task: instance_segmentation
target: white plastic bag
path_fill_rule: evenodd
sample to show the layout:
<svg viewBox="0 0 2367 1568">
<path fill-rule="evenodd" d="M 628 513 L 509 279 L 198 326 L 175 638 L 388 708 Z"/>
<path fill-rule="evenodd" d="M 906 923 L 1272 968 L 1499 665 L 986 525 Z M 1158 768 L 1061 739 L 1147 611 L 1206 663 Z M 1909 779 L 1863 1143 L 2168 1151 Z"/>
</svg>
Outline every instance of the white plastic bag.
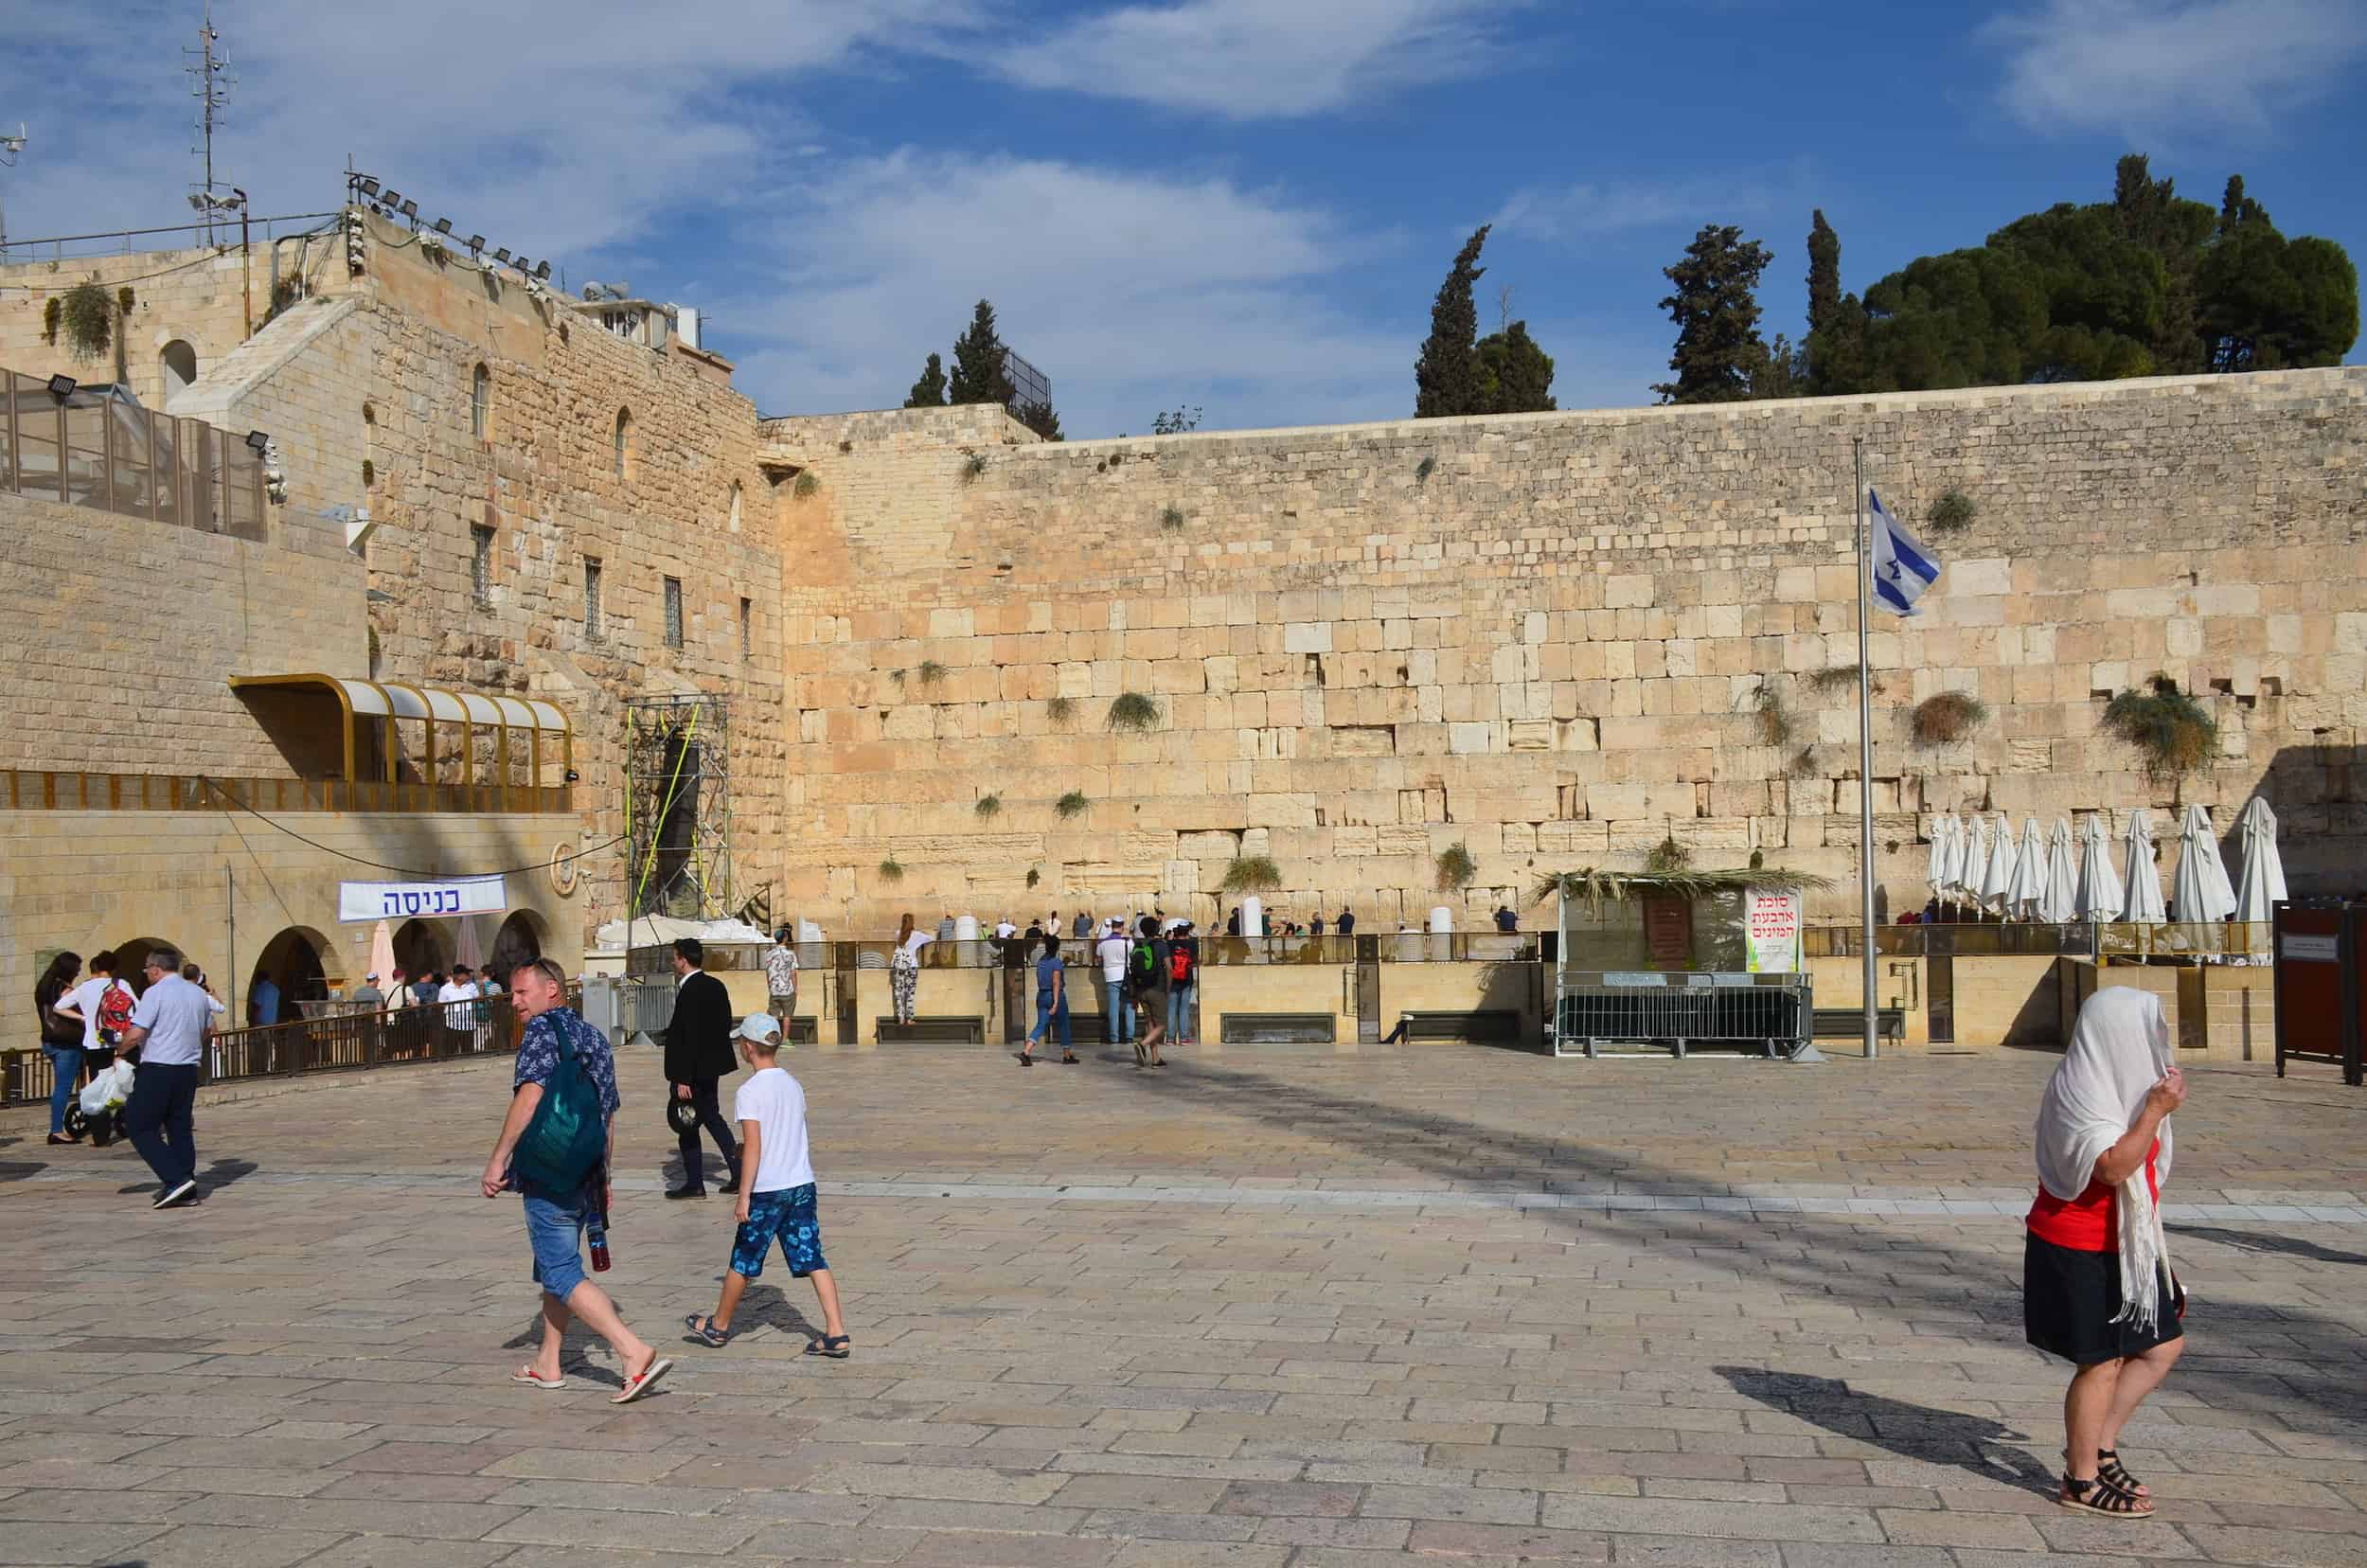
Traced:
<svg viewBox="0 0 2367 1568">
<path fill-rule="evenodd" d="M 127 1101 L 133 1086 L 134 1072 L 132 1062 L 118 1060 L 109 1067 L 98 1072 L 80 1092 L 80 1104 L 85 1114 L 94 1116 L 118 1109 Z"/>
</svg>

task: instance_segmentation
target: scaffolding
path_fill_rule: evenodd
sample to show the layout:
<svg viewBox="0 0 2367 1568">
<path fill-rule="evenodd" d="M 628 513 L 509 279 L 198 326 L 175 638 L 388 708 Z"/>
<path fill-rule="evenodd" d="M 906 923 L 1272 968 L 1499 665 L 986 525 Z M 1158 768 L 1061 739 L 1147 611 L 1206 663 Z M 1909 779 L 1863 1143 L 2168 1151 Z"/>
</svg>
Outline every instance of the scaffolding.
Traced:
<svg viewBox="0 0 2367 1568">
<path fill-rule="evenodd" d="M 696 919 L 721 918 L 735 912 L 737 903 L 732 856 L 729 703 L 714 693 L 629 699 L 626 703 L 626 828 L 630 853 L 626 867 L 625 904 L 630 918 L 651 914 Z"/>
</svg>

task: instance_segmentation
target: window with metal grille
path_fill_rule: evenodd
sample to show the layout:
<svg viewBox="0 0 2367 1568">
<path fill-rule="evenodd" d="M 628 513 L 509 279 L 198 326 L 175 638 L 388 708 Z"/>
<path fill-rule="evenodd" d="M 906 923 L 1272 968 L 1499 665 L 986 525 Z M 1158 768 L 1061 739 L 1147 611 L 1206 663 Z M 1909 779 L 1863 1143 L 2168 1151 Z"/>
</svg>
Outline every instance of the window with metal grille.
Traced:
<svg viewBox="0 0 2367 1568">
<path fill-rule="evenodd" d="M 666 646 L 680 650 L 684 645 L 683 608 L 682 586 L 680 579 L 667 576 L 664 580 L 664 615 Z"/>
<path fill-rule="evenodd" d="M 496 530 L 490 526 L 477 525 L 472 526 L 472 597 L 479 608 L 489 608 L 491 600 L 492 566 Z"/>
<path fill-rule="evenodd" d="M 601 563 L 596 558 L 585 557 L 584 561 L 584 631 L 588 639 L 597 641 L 602 637 L 601 612 Z"/>
</svg>

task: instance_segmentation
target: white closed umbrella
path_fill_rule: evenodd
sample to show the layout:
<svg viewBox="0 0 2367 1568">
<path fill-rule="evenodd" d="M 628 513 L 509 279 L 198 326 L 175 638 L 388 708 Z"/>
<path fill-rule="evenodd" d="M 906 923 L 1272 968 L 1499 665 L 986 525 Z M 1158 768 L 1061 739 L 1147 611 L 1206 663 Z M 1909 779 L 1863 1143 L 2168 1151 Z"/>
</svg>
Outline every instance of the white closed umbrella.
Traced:
<svg viewBox="0 0 2367 1568">
<path fill-rule="evenodd" d="M 1927 870 L 1927 880 L 1934 900 L 1945 899 L 1949 890 L 1949 879 L 1950 871 L 1949 830 L 1953 821 L 1952 817 L 1943 815 L 1934 818 L 1931 829 Z"/>
<path fill-rule="evenodd" d="M 1985 820 L 1976 813 L 1965 820 L 1962 829 L 1961 851 L 1955 886 L 1961 902 L 1977 908 L 1989 857 L 1987 828 Z"/>
<path fill-rule="evenodd" d="M 2028 817 L 2025 822 L 2005 894 L 2006 913 L 2018 918 L 2032 918 L 2044 893 L 2045 878 L 2044 843 L 2035 817 Z"/>
<path fill-rule="evenodd" d="M 2080 862 L 2074 898 L 2074 916 L 2081 919 L 2109 922 L 2120 918 L 2123 905 L 2123 886 L 2111 862 L 2109 831 L 2103 812 L 2091 812 L 2082 830 Z"/>
<path fill-rule="evenodd" d="M 2224 866 L 2208 810 L 2197 803 L 2185 808 L 2181 828 L 2180 860 L 2175 875 L 2175 906 L 2180 922 L 2212 923 L 2226 920 L 2236 909 L 2236 897 Z"/>
<path fill-rule="evenodd" d="M 2132 811 L 2124 832 L 2126 890 L 2120 917 L 2121 923 L 2160 924 L 2166 918 L 2154 856 L 2155 852 L 2149 815 L 2145 809 L 2140 807 Z"/>
<path fill-rule="evenodd" d="M 2072 828 L 2068 817 L 2059 817 L 2048 836 L 2045 890 L 2039 902 L 2038 918 L 2049 923 L 2061 924 L 2076 918 L 2077 864 Z"/>
<path fill-rule="evenodd" d="M 2012 886 L 2012 876 L 2016 860 L 2013 834 L 2009 817 L 2002 811 L 1999 811 L 1990 837 L 1990 850 L 1986 871 L 1980 888 L 1981 901 L 1990 910 L 2002 916 Z"/>
<path fill-rule="evenodd" d="M 2277 819 L 2265 799 L 2255 796 L 2247 806 L 2238 823 L 2242 856 L 2236 889 L 2235 918 L 2248 922 L 2269 922 L 2272 918 L 2273 904 L 2288 897 L 2277 842 Z"/>
</svg>

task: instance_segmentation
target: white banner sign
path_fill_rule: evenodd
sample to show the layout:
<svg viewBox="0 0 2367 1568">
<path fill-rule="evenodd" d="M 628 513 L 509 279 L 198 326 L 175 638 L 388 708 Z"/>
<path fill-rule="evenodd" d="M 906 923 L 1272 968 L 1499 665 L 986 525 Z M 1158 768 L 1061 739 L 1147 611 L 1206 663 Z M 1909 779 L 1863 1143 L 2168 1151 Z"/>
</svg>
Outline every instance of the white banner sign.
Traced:
<svg viewBox="0 0 2367 1568">
<path fill-rule="evenodd" d="M 500 914 L 507 907 L 505 878 L 494 876 L 429 882 L 346 882 L 340 884 L 340 921 L 346 923 L 363 923 L 384 919 L 450 917 L 485 913 Z"/>
<path fill-rule="evenodd" d="M 1800 893 L 1789 891 L 1770 892 L 1753 891 L 1745 893 L 1745 915 L 1748 968 L 1751 972 L 1795 972 L 1803 970 L 1802 902 Z"/>
</svg>

